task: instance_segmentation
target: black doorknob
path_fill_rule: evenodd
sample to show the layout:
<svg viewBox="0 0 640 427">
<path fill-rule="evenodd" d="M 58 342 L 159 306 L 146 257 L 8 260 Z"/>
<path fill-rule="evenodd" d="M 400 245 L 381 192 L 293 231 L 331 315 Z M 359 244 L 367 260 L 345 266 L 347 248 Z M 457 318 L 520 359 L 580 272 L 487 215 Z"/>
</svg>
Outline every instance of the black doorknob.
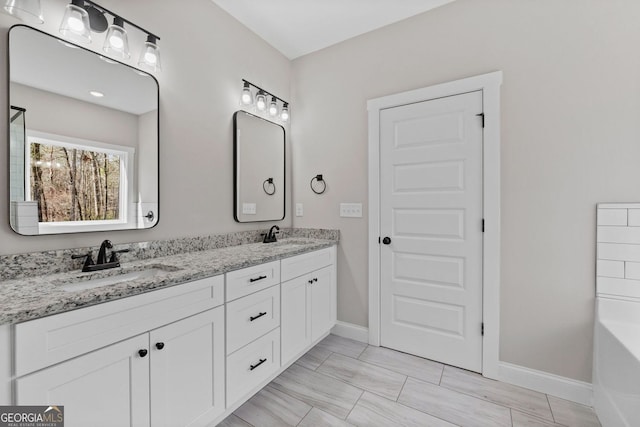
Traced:
<svg viewBox="0 0 640 427">
<path fill-rule="evenodd" d="M 159 342 L 155 344 L 155 345 L 158 350 L 162 350 L 164 348 L 165 344 L 163 342 Z"/>
<path fill-rule="evenodd" d="M 140 349 L 138 352 L 139 356 L 143 358 L 148 354 L 148 351 L 145 349 Z"/>
<path fill-rule="evenodd" d="M 388 245 L 391 243 L 391 238 L 389 237 L 384 237 L 382 241 L 383 244 Z"/>
</svg>

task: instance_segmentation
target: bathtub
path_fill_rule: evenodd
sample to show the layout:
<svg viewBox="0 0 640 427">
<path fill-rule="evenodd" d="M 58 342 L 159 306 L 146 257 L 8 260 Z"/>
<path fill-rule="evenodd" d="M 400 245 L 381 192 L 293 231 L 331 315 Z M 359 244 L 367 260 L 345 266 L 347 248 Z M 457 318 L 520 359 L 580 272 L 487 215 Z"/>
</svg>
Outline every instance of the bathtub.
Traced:
<svg viewBox="0 0 640 427">
<path fill-rule="evenodd" d="M 597 302 L 594 341 L 594 369 L 593 374 L 594 408 L 601 422 L 604 427 L 635 427 L 640 426 L 640 302 L 635 302 L 602 297 L 598 297 Z"/>
</svg>

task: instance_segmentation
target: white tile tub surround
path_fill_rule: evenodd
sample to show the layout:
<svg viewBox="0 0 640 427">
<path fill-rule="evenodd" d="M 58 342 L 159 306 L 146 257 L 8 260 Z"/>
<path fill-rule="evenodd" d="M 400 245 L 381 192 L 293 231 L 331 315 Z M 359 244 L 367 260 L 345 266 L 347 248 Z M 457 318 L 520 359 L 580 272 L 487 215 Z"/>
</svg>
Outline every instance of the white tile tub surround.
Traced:
<svg viewBox="0 0 640 427">
<path fill-rule="evenodd" d="M 598 296 L 606 296 L 640 301 L 640 203 L 597 204 L 597 277 L 596 284 Z"/>
</svg>

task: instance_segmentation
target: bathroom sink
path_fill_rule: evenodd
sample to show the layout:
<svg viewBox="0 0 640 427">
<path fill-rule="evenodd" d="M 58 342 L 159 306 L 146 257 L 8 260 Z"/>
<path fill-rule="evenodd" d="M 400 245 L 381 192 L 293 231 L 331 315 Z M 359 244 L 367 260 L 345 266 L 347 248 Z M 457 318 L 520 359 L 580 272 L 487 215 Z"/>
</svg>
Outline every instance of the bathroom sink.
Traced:
<svg viewBox="0 0 640 427">
<path fill-rule="evenodd" d="M 276 247 L 281 247 L 292 248 L 300 246 L 308 245 L 310 243 L 308 240 L 294 239 L 285 239 L 272 243 L 268 243 L 269 245 L 273 245 Z"/>
<path fill-rule="evenodd" d="M 81 276 L 67 280 L 53 282 L 60 285 L 65 292 L 74 292 L 81 291 L 143 279 L 151 278 L 165 275 L 173 271 L 179 270 L 179 268 L 170 266 L 156 265 L 152 265 L 145 269 L 129 271 L 124 270 L 114 271 L 109 275 L 102 274 L 102 275 Z"/>
</svg>

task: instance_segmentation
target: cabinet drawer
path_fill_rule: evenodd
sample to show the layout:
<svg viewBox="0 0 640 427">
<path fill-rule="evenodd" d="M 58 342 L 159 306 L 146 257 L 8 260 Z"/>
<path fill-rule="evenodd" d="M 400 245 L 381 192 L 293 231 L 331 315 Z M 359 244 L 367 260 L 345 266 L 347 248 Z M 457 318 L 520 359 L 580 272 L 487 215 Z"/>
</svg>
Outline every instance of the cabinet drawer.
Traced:
<svg viewBox="0 0 640 427">
<path fill-rule="evenodd" d="M 146 293 L 22 323 L 15 325 L 15 375 L 20 376 L 100 348 L 220 305 L 224 303 L 224 276 L 216 276 Z"/>
<path fill-rule="evenodd" d="M 239 270 L 230 272 L 226 274 L 226 302 L 231 301 L 249 294 L 265 289 L 274 285 L 280 283 L 280 260 L 268 263 L 259 265 Z"/>
<path fill-rule="evenodd" d="M 271 332 L 237 351 L 227 358 L 227 400 L 228 406 L 236 402 L 246 394 L 269 378 L 273 374 L 279 370 L 280 366 L 280 329 L 278 328 Z"/>
<path fill-rule="evenodd" d="M 332 264 L 334 261 L 334 255 L 333 255 L 335 248 L 329 248 L 284 259 L 281 262 L 281 278 L 282 282 L 301 276 L 310 272 Z"/>
<path fill-rule="evenodd" d="M 280 325 L 280 286 L 277 285 L 244 297 L 227 304 L 226 310 L 227 320 L 227 354 L 230 354 Z"/>
</svg>

